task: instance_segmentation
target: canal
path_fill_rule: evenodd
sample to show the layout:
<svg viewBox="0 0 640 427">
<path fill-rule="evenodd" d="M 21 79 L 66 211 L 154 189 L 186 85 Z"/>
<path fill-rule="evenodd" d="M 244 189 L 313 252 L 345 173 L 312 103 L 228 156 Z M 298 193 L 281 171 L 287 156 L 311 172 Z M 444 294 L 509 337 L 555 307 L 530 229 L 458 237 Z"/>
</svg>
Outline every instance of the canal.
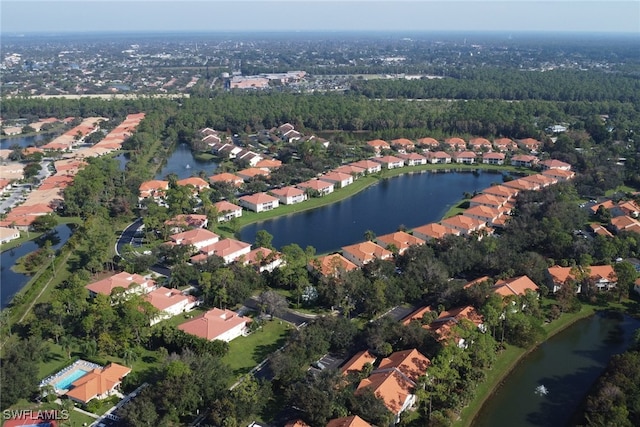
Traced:
<svg viewBox="0 0 640 427">
<path fill-rule="evenodd" d="M 166 179 L 166 176 L 173 173 L 177 175 L 179 180 L 199 175 L 202 170 L 208 177 L 214 174 L 217 167 L 217 163 L 213 161 L 202 161 L 195 158 L 188 144 L 182 143 L 177 146 L 160 171 L 156 175 L 155 179 Z"/>
<path fill-rule="evenodd" d="M 43 246 L 46 240 L 51 241 L 51 248 L 55 250 L 59 249 L 68 240 L 72 233 L 72 229 L 67 225 L 59 225 L 54 230 L 46 239 L 41 239 L 26 242 L 15 248 L 5 251 L 0 254 L 0 309 L 7 307 L 14 295 L 22 289 L 28 282 L 32 276 L 15 272 L 12 269 L 18 259 L 38 249 Z"/>
<path fill-rule="evenodd" d="M 510 374 L 500 388 L 489 398 L 476 419 L 471 423 L 475 427 L 490 427 L 506 425 L 515 426 L 536 426 L 551 427 L 567 425 L 594 383 L 604 370 L 612 356 L 626 350 L 630 344 L 635 330 L 640 327 L 640 321 L 617 313 L 599 313 L 589 318 L 579 321 L 565 330 L 550 338 L 522 360 Z"/>
<path fill-rule="evenodd" d="M 401 224 L 409 229 L 439 220 L 448 210 L 462 199 L 465 192 L 481 191 L 495 183 L 503 182 L 501 173 L 479 172 L 470 172 L 433 172 L 409 173 L 384 180 L 347 199 L 319 208 L 248 225 L 240 230 L 240 239 L 246 242 L 254 242 L 257 231 L 265 230 L 273 236 L 272 244 L 278 249 L 287 244 L 295 243 L 302 247 L 313 246 L 318 254 L 337 251 L 343 246 L 363 241 L 365 231 L 370 230 L 379 235 L 395 232 Z"/>
</svg>

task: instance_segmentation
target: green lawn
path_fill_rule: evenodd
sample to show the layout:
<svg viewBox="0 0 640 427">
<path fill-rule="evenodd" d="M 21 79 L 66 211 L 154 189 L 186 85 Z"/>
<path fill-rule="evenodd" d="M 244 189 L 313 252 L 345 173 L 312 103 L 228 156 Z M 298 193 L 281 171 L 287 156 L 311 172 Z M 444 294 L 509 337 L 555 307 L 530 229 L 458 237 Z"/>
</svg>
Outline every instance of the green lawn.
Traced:
<svg viewBox="0 0 640 427">
<path fill-rule="evenodd" d="M 639 190 L 636 189 L 625 185 L 621 185 L 613 189 L 608 190 L 605 192 L 605 196 L 610 197 L 617 193 L 633 193 Z"/>
<path fill-rule="evenodd" d="M 231 367 L 236 377 L 247 373 L 283 345 L 289 332 L 295 328 L 291 325 L 281 320 L 274 320 L 264 323 L 262 327 L 246 337 L 238 337 L 229 343 L 229 350 L 228 354 L 224 356 L 223 361 Z"/>
</svg>

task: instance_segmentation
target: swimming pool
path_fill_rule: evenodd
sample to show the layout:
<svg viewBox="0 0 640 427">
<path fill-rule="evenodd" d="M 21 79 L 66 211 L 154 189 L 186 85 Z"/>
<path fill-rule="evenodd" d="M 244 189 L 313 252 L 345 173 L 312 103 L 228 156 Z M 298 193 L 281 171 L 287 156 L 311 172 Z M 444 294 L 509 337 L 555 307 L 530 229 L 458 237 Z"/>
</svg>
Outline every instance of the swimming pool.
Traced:
<svg viewBox="0 0 640 427">
<path fill-rule="evenodd" d="M 63 379 L 55 384 L 55 389 L 60 390 L 68 390 L 73 382 L 74 382 L 88 373 L 88 371 L 78 368 L 70 373 Z"/>
</svg>

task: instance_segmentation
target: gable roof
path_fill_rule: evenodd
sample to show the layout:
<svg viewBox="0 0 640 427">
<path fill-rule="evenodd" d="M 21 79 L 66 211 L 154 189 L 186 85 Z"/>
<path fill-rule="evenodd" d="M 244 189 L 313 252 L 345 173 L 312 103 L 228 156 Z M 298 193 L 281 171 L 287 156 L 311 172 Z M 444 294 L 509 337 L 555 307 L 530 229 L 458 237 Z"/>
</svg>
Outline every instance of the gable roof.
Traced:
<svg viewBox="0 0 640 427">
<path fill-rule="evenodd" d="M 270 190 L 270 193 L 277 196 L 284 197 L 294 197 L 299 196 L 305 194 L 304 191 L 294 186 L 287 186 L 282 188 Z"/>
<path fill-rule="evenodd" d="M 337 274 L 339 270 L 351 271 L 359 268 L 353 263 L 340 254 L 336 253 L 317 258 L 309 263 L 310 267 L 320 271 L 321 274 L 325 276 L 332 276 Z"/>
<path fill-rule="evenodd" d="M 347 252 L 353 255 L 364 262 L 371 261 L 375 258 L 384 259 L 389 258 L 393 255 L 391 252 L 376 244 L 370 241 L 362 242 L 342 247 L 343 252 Z"/>
<path fill-rule="evenodd" d="M 426 242 L 419 238 L 407 233 L 403 231 L 396 232 L 376 237 L 376 240 L 385 244 L 386 245 L 394 244 L 400 253 L 404 252 L 409 246 L 416 245 L 424 244 Z"/>
<path fill-rule="evenodd" d="M 165 310 L 177 304 L 184 302 L 195 301 L 195 297 L 184 295 L 179 289 L 171 289 L 164 287 L 160 287 L 145 295 L 145 299 L 153 306 L 157 309 L 161 311 Z"/>
<path fill-rule="evenodd" d="M 528 276 L 524 275 L 515 278 L 505 279 L 497 281 L 493 287 L 493 291 L 501 296 L 516 295 L 525 295 L 527 289 L 537 292 L 539 288 Z"/>
<path fill-rule="evenodd" d="M 460 235 L 460 231 L 447 226 L 436 223 L 432 223 L 417 227 L 413 229 L 414 234 L 417 233 L 424 236 L 436 239 L 440 239 L 450 234 L 456 235 Z"/>
<path fill-rule="evenodd" d="M 394 368 L 398 370 L 413 382 L 417 382 L 418 378 L 426 373 L 427 369 L 431 362 L 428 358 L 415 349 L 406 350 L 395 352 L 387 357 L 382 359 L 376 371 L 380 371 Z"/>
<path fill-rule="evenodd" d="M 188 178 L 182 179 L 177 181 L 176 184 L 180 186 L 185 186 L 190 185 L 196 188 L 208 188 L 209 186 L 208 182 L 203 179 L 199 177 L 190 177 Z"/>
<path fill-rule="evenodd" d="M 217 234 L 210 231 L 206 229 L 199 229 L 195 229 L 189 230 L 169 236 L 170 240 L 178 244 L 185 245 L 196 245 L 197 243 L 212 239 L 219 238 Z"/>
<path fill-rule="evenodd" d="M 338 418 L 329 421 L 326 427 L 372 427 L 371 425 L 357 415 L 353 415 L 351 416 Z"/>
<path fill-rule="evenodd" d="M 263 192 L 241 197 L 238 199 L 255 205 L 257 205 L 278 201 L 278 199 L 266 193 Z"/>
<path fill-rule="evenodd" d="M 227 182 L 231 183 L 235 185 L 241 185 L 242 181 L 244 180 L 240 177 L 231 173 L 225 172 L 224 173 L 216 174 L 210 177 L 209 178 L 210 182 Z"/>
<path fill-rule="evenodd" d="M 373 365 L 378 358 L 367 350 L 365 350 L 357 353 L 352 357 L 342 366 L 341 370 L 345 375 L 354 372 L 361 372 L 367 363 Z"/>
<path fill-rule="evenodd" d="M 225 200 L 217 202 L 212 205 L 217 209 L 218 213 L 231 212 L 237 211 L 243 209 L 241 207 L 229 202 Z"/>
</svg>

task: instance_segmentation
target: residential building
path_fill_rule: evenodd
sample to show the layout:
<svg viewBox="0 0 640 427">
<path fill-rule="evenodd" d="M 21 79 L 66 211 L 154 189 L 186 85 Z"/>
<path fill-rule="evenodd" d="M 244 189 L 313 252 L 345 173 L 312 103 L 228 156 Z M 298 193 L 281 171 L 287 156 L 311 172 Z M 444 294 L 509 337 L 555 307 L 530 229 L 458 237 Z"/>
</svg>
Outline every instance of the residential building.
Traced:
<svg viewBox="0 0 640 427">
<path fill-rule="evenodd" d="M 518 277 L 507 279 L 498 280 L 492 288 L 495 293 L 501 295 L 503 298 L 507 296 L 524 296 L 528 290 L 538 293 L 539 288 L 528 276 L 524 275 Z"/>
<path fill-rule="evenodd" d="M 130 293 L 145 294 L 150 292 L 156 287 L 156 283 L 153 279 L 136 274 L 125 272 L 121 272 L 108 277 L 88 284 L 84 287 L 89 291 L 90 296 L 94 297 L 99 294 L 110 296 L 116 288 L 123 288 L 126 293 Z"/>
<path fill-rule="evenodd" d="M 103 368 L 97 368 L 72 383 L 71 389 L 64 394 L 72 400 L 80 403 L 85 404 L 94 399 L 103 399 L 108 397 L 117 392 L 123 378 L 131 372 L 130 368 L 115 363 L 111 363 Z"/>
<path fill-rule="evenodd" d="M 399 254 L 403 254 L 410 246 L 424 244 L 425 240 L 419 238 L 413 235 L 407 233 L 403 231 L 400 231 L 380 236 L 376 238 L 377 243 L 384 248 L 390 250 L 389 247 L 391 245 L 395 246 Z"/>
<path fill-rule="evenodd" d="M 428 241 L 435 239 L 441 239 L 448 235 L 454 235 L 458 236 L 462 233 L 459 230 L 436 223 L 430 223 L 413 229 L 413 235 L 423 240 Z"/>
<path fill-rule="evenodd" d="M 192 310 L 198 304 L 198 300 L 194 296 L 186 295 L 181 291 L 177 289 L 171 289 L 164 287 L 160 287 L 146 294 L 144 298 L 154 307 L 160 312 L 151 322 L 151 326 L 163 320 Z"/>
<path fill-rule="evenodd" d="M 535 156 L 531 155 L 514 155 L 511 159 L 511 165 L 518 167 L 531 167 L 537 164 L 539 159 Z"/>
<path fill-rule="evenodd" d="M 484 324 L 482 315 L 477 312 L 473 306 L 464 306 L 455 308 L 442 312 L 427 328 L 435 333 L 439 341 L 444 341 L 455 340 L 456 344 L 461 348 L 466 348 L 468 345 L 463 338 L 454 333 L 453 328 L 462 322 L 469 322 L 474 325 L 483 332 L 487 330 Z"/>
<path fill-rule="evenodd" d="M 380 155 L 383 150 L 390 150 L 391 148 L 390 144 L 383 140 L 377 139 L 375 140 L 367 141 L 367 146 L 372 147 L 376 155 Z"/>
<path fill-rule="evenodd" d="M 223 200 L 213 204 L 213 207 L 217 210 L 218 214 L 218 222 L 224 222 L 229 221 L 234 218 L 238 218 L 242 216 L 242 209 L 241 207 L 227 201 Z"/>
<path fill-rule="evenodd" d="M 426 375 L 430 360 L 414 349 L 393 353 L 381 361 L 379 367 L 368 377 L 360 381 L 355 393 L 360 393 L 367 388 L 383 401 L 384 405 L 393 413 L 395 423 L 399 422 L 401 414 L 413 406 L 416 402 L 415 387 L 420 377 Z"/>
<path fill-rule="evenodd" d="M 590 223 L 589 226 L 592 232 L 596 235 L 601 235 L 607 237 L 613 237 L 613 234 L 603 226 L 601 224 L 595 223 Z"/>
<path fill-rule="evenodd" d="M 496 149 L 497 150 L 501 152 L 514 151 L 518 148 L 516 143 L 512 140 L 508 138 L 499 138 L 495 140 L 494 141 L 494 145 Z"/>
<path fill-rule="evenodd" d="M 475 163 L 476 159 L 476 155 L 474 152 L 470 151 L 460 151 L 462 152 L 458 152 L 454 153 L 453 158 L 455 162 L 456 163 L 467 164 L 471 164 Z"/>
<path fill-rule="evenodd" d="M 333 183 L 317 179 L 313 179 L 298 184 L 295 186 L 306 191 L 308 190 L 317 192 L 319 196 L 323 196 L 329 194 L 333 192 L 335 187 Z"/>
<path fill-rule="evenodd" d="M 225 172 L 218 174 L 209 177 L 210 182 L 213 184 L 217 182 L 224 182 L 229 183 L 237 187 L 241 186 L 245 182 L 242 178 L 234 174 Z"/>
<path fill-rule="evenodd" d="M 543 170 L 556 169 L 568 171 L 571 170 L 571 165 L 562 161 L 554 159 L 549 159 L 541 162 L 540 161 L 540 166 L 541 164 Z"/>
<path fill-rule="evenodd" d="M 533 138 L 527 138 L 517 141 L 519 142 L 519 146 L 523 149 L 532 152 L 538 152 L 542 146 L 542 142 L 539 141 Z"/>
<path fill-rule="evenodd" d="M 335 419 L 329 421 L 326 427 L 371 427 L 373 426 L 358 416 L 356 414 L 351 416 L 343 417 Z"/>
<path fill-rule="evenodd" d="M 206 228 L 208 224 L 208 219 L 206 215 L 196 214 L 181 214 L 176 216 L 171 219 L 164 222 L 164 224 L 171 227 L 171 233 L 178 233 L 185 230 L 195 228 Z"/>
<path fill-rule="evenodd" d="M 628 232 L 640 233 L 640 221 L 633 218 L 625 215 L 626 216 L 621 216 L 615 217 L 611 219 L 611 224 L 616 233 L 619 233 L 623 231 Z"/>
<path fill-rule="evenodd" d="M 440 224 L 446 227 L 451 228 L 460 232 L 464 236 L 468 236 L 472 234 L 480 231 L 486 227 L 486 221 L 462 215 L 458 215 L 451 217 L 447 218 L 441 221 Z"/>
<path fill-rule="evenodd" d="M 508 200 L 514 199 L 518 195 L 519 191 L 518 189 L 504 186 L 505 185 L 494 185 L 482 191 L 482 194 L 486 194 L 505 198 Z"/>
<path fill-rule="evenodd" d="M 260 247 L 252 250 L 244 256 L 238 258 L 246 265 L 247 264 L 254 266 L 259 273 L 265 271 L 272 272 L 276 268 L 284 264 L 284 260 L 281 254 L 268 248 Z"/>
<path fill-rule="evenodd" d="M 402 154 L 398 154 L 398 156 L 396 157 L 403 159 L 405 165 L 407 166 L 411 166 L 422 165 L 427 164 L 427 159 L 426 157 L 416 153 L 411 152 L 413 153 Z"/>
<path fill-rule="evenodd" d="M 506 157 L 504 153 L 498 152 L 487 152 L 482 154 L 482 164 L 503 165 L 504 163 L 505 157 Z"/>
<path fill-rule="evenodd" d="M 319 177 L 319 179 L 334 184 L 334 188 L 342 188 L 347 186 L 353 183 L 353 176 L 350 174 L 346 174 L 338 172 L 328 172 Z"/>
<path fill-rule="evenodd" d="M 598 290 L 609 290 L 615 287 L 617 283 L 617 277 L 615 271 L 611 265 L 599 265 L 601 266 L 580 267 L 582 266 L 570 267 L 553 266 L 547 269 L 547 275 L 549 282 L 549 286 L 554 293 L 562 286 L 573 283 L 577 286 L 576 292 L 580 293 L 582 289 L 582 284 L 577 277 L 584 276 L 594 283 Z"/>
<path fill-rule="evenodd" d="M 364 169 L 367 173 L 374 173 L 381 172 L 382 168 L 381 164 L 377 162 L 375 162 L 371 160 L 363 160 L 355 162 L 354 162 L 349 165 L 357 167 Z"/>
<path fill-rule="evenodd" d="M 362 176 L 366 175 L 366 169 L 361 167 L 355 166 L 352 164 L 346 164 L 348 165 L 343 165 L 333 170 L 335 172 L 337 172 L 351 175 L 353 178 L 355 180 Z M 378 167 L 380 166 L 379 164 Z"/>
<path fill-rule="evenodd" d="M 202 248 L 217 242 L 219 239 L 218 235 L 206 229 L 193 229 L 169 236 L 169 245 L 174 245 L 193 246 L 195 250 L 200 251 Z"/>
<path fill-rule="evenodd" d="M 433 311 L 430 306 L 425 306 L 417 309 L 405 317 L 402 321 L 403 325 L 407 326 L 412 322 L 418 322 L 424 324 L 425 315 L 433 313 Z"/>
<path fill-rule="evenodd" d="M 489 225 L 494 227 L 499 226 L 504 226 L 506 218 L 504 217 L 504 213 L 501 209 L 492 207 L 484 206 L 474 206 L 467 209 L 461 214 L 469 217 L 485 222 Z"/>
<path fill-rule="evenodd" d="M 346 362 L 344 364 L 341 368 L 341 372 L 345 375 L 353 373 L 360 373 L 364 368 L 367 364 L 373 366 L 377 359 L 377 357 L 367 350 L 365 350 L 357 353 Z"/>
<path fill-rule="evenodd" d="M 307 200 L 307 196 L 306 192 L 300 189 L 293 186 L 289 186 L 281 188 L 270 190 L 269 193 L 277 198 L 281 204 L 287 205 L 299 203 Z"/>
<path fill-rule="evenodd" d="M 337 253 L 319 257 L 309 262 L 308 269 L 317 271 L 322 275 L 328 277 L 334 277 L 344 270 L 346 272 L 356 270 L 358 266 L 344 257 L 340 254 Z"/>
<path fill-rule="evenodd" d="M 542 172 L 542 175 L 553 177 L 559 181 L 567 181 L 574 178 L 576 174 L 572 171 L 568 171 L 560 169 L 550 169 Z"/>
<path fill-rule="evenodd" d="M 444 141 L 445 145 L 449 147 L 451 150 L 456 151 L 462 151 L 466 149 L 466 143 L 463 139 L 456 137 L 451 137 L 453 138 L 449 138 Z"/>
<path fill-rule="evenodd" d="M 554 178 L 541 174 L 532 174 L 534 175 L 529 175 L 519 179 L 526 181 L 539 185 L 540 188 L 545 188 L 551 185 L 557 184 L 558 180 Z"/>
<path fill-rule="evenodd" d="M 399 153 L 406 153 L 411 151 L 415 149 L 415 144 L 411 140 L 404 138 L 398 138 L 400 139 L 395 139 L 391 141 L 391 146 L 396 149 Z"/>
<path fill-rule="evenodd" d="M 190 258 L 194 262 L 202 262 L 208 257 L 214 255 L 220 256 L 226 264 L 228 264 L 240 258 L 249 254 L 251 250 L 251 244 L 230 238 L 225 238 L 200 249 L 200 253 Z"/>
<path fill-rule="evenodd" d="M 632 199 L 627 201 L 622 201 L 617 204 L 616 209 L 620 211 L 624 215 L 637 219 L 640 215 L 640 208 Z"/>
<path fill-rule="evenodd" d="M 404 160 L 400 158 L 393 156 L 387 155 L 389 156 L 385 156 L 372 159 L 381 164 L 383 169 L 391 169 L 404 167 Z"/>
<path fill-rule="evenodd" d="M 169 187 L 169 182 L 160 180 L 150 180 L 142 183 L 139 188 L 139 200 L 150 197 L 155 198 L 153 199 L 164 197 L 165 192 Z"/>
<path fill-rule="evenodd" d="M 185 332 L 210 341 L 216 340 L 220 340 L 228 342 L 246 333 L 248 324 L 252 321 L 247 317 L 242 317 L 230 310 L 214 308 L 208 311 L 201 316 L 188 321 L 178 326 L 179 329 Z"/>
<path fill-rule="evenodd" d="M 475 152 L 479 152 L 488 151 L 492 149 L 493 147 L 492 143 L 488 140 L 484 138 L 479 137 L 477 138 L 470 139 L 469 144 L 470 149 Z"/>
<path fill-rule="evenodd" d="M 427 161 L 428 163 L 435 164 L 448 164 L 452 162 L 452 156 L 447 153 L 443 151 L 437 151 L 435 152 L 430 152 L 426 153 Z"/>
<path fill-rule="evenodd" d="M 281 167 L 282 163 L 280 160 L 270 159 L 263 159 L 258 162 L 255 166 L 257 168 L 262 169 L 268 172 L 272 171 Z"/>
<path fill-rule="evenodd" d="M 436 139 L 429 137 L 424 137 L 426 138 L 421 138 L 416 141 L 418 146 L 422 147 L 426 150 L 432 151 L 433 150 L 437 150 L 440 145 L 440 144 Z"/>
<path fill-rule="evenodd" d="M 507 198 L 490 194 L 478 194 L 472 198 L 469 202 L 470 207 L 480 206 L 484 206 L 496 209 L 501 209 L 509 206 L 509 202 Z M 502 211 L 507 214 L 509 210 L 507 207 L 506 211 Z"/>
<path fill-rule="evenodd" d="M 9 242 L 16 239 L 20 238 L 20 231 L 17 229 L 5 227 L 0 227 L 0 244 L 8 243 Z"/>
<path fill-rule="evenodd" d="M 522 178 L 504 182 L 503 184 L 504 186 L 516 189 L 519 191 L 536 191 L 540 189 L 540 185 L 538 184 Z"/>
<path fill-rule="evenodd" d="M 342 254 L 344 257 L 360 267 L 377 259 L 383 260 L 390 259 L 393 255 L 391 252 L 376 244 L 370 241 L 367 241 L 343 247 L 342 248 Z"/>
<path fill-rule="evenodd" d="M 190 177 L 188 178 L 179 180 L 175 183 L 179 186 L 190 186 L 194 188 L 198 193 L 205 189 L 209 188 L 208 182 L 203 179 L 199 177 Z"/>
<path fill-rule="evenodd" d="M 266 193 L 262 192 L 240 197 L 238 200 L 240 206 L 258 213 L 271 210 L 279 207 L 279 200 L 276 198 Z"/>
<path fill-rule="evenodd" d="M 261 169 L 254 167 L 246 169 L 236 172 L 236 175 L 244 180 L 245 182 L 258 177 L 263 177 L 267 178 L 269 176 L 269 172 L 263 169 Z"/>
</svg>

